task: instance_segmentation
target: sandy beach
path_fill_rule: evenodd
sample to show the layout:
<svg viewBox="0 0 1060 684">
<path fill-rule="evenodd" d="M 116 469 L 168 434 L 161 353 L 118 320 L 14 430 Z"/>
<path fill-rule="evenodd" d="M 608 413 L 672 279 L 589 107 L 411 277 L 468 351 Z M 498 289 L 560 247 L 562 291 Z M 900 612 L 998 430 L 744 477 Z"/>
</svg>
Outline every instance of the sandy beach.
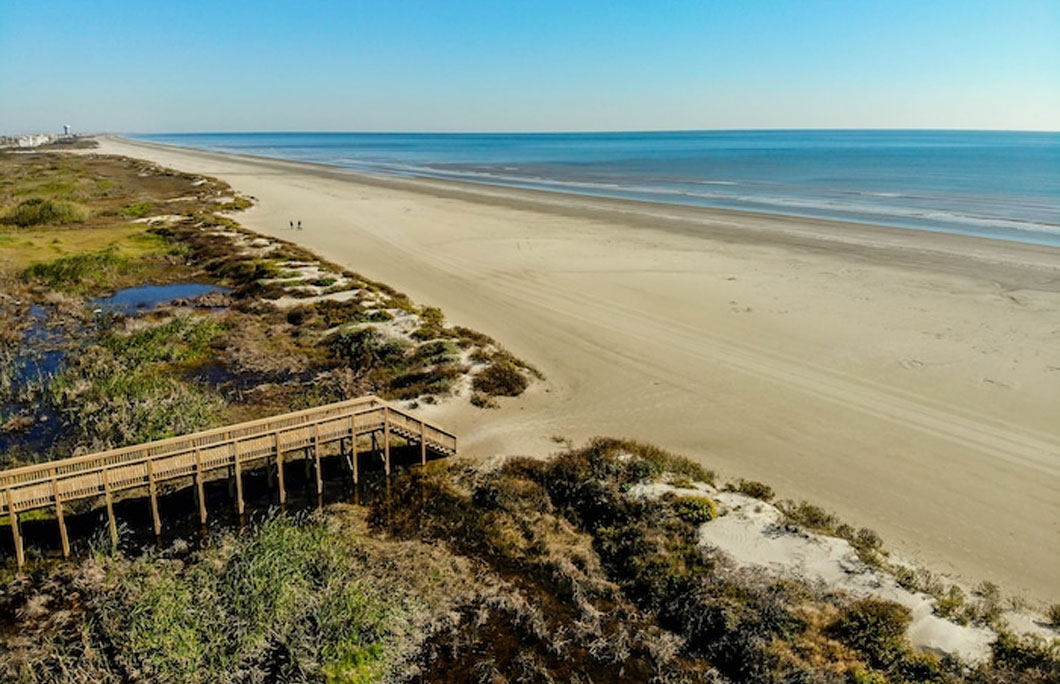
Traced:
<svg viewBox="0 0 1060 684">
<path fill-rule="evenodd" d="M 834 511 L 853 525 L 874 528 L 896 553 L 968 583 L 990 580 L 1036 601 L 1060 599 L 1060 250 L 955 236 L 801 219 L 557 195 L 432 181 L 377 179 L 315 165 L 221 155 L 104 138 L 99 151 L 142 158 L 185 171 L 217 176 L 258 202 L 237 219 L 252 230 L 298 242 L 333 261 L 405 292 L 419 303 L 441 307 L 451 322 L 486 332 L 547 375 L 529 394 L 490 411 L 451 404 L 431 409 L 430 416 L 458 433 L 465 456 L 544 455 L 558 448 L 553 435 L 578 442 L 598 434 L 647 440 L 702 462 L 723 476 L 758 479 L 772 484 L 781 497 L 804 498 Z M 289 220 L 301 220 L 306 230 L 289 231 Z"/>
</svg>

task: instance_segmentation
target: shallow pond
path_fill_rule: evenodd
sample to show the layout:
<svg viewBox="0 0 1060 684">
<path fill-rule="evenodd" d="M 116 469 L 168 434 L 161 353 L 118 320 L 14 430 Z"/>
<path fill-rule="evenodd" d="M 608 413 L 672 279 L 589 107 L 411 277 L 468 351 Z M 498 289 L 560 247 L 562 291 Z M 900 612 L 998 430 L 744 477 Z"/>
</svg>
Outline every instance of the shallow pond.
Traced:
<svg viewBox="0 0 1060 684">
<path fill-rule="evenodd" d="M 231 291 L 220 286 L 198 283 L 173 283 L 164 285 L 146 285 L 123 289 L 108 297 L 100 298 L 89 302 L 87 306 L 107 312 L 117 312 L 129 314 L 145 310 L 150 310 L 177 299 L 190 299 L 213 293 L 227 294 Z"/>
</svg>

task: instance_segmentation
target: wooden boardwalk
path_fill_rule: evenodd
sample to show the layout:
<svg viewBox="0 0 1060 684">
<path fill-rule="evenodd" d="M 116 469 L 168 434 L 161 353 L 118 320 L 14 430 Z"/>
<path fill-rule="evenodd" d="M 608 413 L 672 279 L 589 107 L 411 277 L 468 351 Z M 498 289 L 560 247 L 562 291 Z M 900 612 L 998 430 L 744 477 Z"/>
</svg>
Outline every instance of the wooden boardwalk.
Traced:
<svg viewBox="0 0 1060 684">
<path fill-rule="evenodd" d="M 286 499 L 284 460 L 307 459 L 314 461 L 317 493 L 322 494 L 321 448 L 336 444 L 346 460 L 356 484 L 359 478 L 357 437 L 370 436 L 374 445 L 381 436 L 385 472 L 389 476 L 391 437 L 395 435 L 409 444 L 419 444 L 421 463 L 426 464 L 428 451 L 444 457 L 457 454 L 457 437 L 375 397 L 371 396 L 124 448 L 30 466 L 0 471 L 0 515 L 8 515 L 19 569 L 25 562 L 18 514 L 34 509 L 53 508 L 57 520 L 64 557 L 71 553 L 64 517 L 64 505 L 77 501 L 102 498 L 106 506 L 112 541 L 117 542 L 117 528 L 113 507 L 116 494 L 149 496 L 155 533 L 161 535 L 161 522 L 158 510 L 158 490 L 160 483 L 190 478 L 197 489 L 200 519 L 205 525 L 207 513 L 203 488 L 206 479 L 234 478 L 237 512 L 244 513 L 242 472 L 258 468 L 275 468 L 281 505 Z"/>
</svg>

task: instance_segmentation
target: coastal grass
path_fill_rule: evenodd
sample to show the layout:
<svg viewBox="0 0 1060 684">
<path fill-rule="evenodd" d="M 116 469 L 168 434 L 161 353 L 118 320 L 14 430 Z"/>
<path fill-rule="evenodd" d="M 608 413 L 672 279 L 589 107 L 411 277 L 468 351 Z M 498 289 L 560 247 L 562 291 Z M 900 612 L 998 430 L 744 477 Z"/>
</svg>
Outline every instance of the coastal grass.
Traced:
<svg viewBox="0 0 1060 684">
<path fill-rule="evenodd" d="M 393 484 L 392 496 L 372 501 L 368 510 L 339 504 L 309 517 L 268 516 L 243 534 L 219 533 L 194 552 L 177 549 L 131 557 L 98 553 L 74 566 L 48 568 L 0 590 L 0 615 L 19 616 L 19 632 L 0 630 L 0 675 L 16 681 L 360 682 L 547 681 L 712 682 L 738 684 L 1047 684 L 1060 672 L 1060 646 L 1001 632 L 990 661 L 975 666 L 915 650 L 906 638 L 909 610 L 890 601 L 852 597 L 786 578 L 739 570 L 698 546 L 697 528 L 718 512 L 706 497 L 669 495 L 656 500 L 629 496 L 630 487 L 678 475 L 702 483 L 709 474 L 698 465 L 650 445 L 601 437 L 546 461 L 517 457 L 489 470 L 462 461 L 438 462 L 413 470 Z"/>
<path fill-rule="evenodd" d="M 449 559 L 413 544 L 384 545 L 365 536 L 357 514 L 342 508 L 328 515 L 296 519 L 272 515 L 246 535 L 225 534 L 212 539 L 197 553 L 167 556 L 150 553 L 134 558 L 98 554 L 82 563 L 76 582 L 81 599 L 65 610 L 68 627 L 71 614 L 85 620 L 81 629 L 56 629 L 56 613 L 63 614 L 64 597 L 41 591 L 23 604 L 23 630 L 44 637 L 2 659 L 0 674 L 19 682 L 99 681 L 220 682 L 290 681 L 363 683 L 387 681 L 419 639 L 417 631 L 432 606 L 445 606 L 467 584 Z M 406 575 L 393 567 L 396 560 L 415 573 Z M 52 582 L 69 582 L 71 578 L 58 576 Z"/>
<path fill-rule="evenodd" d="M 124 446 L 201 430 L 221 424 L 224 414 L 224 403 L 216 393 L 185 378 L 185 369 L 204 361 L 209 354 L 209 342 L 222 331 L 220 325 L 210 317 L 179 316 L 160 323 L 155 323 L 129 331 L 112 331 L 71 359 L 48 385 L 46 400 L 62 421 L 66 442 L 92 446 L 94 450 Z"/>
<path fill-rule="evenodd" d="M 67 201 L 36 197 L 24 200 L 0 216 L 0 223 L 12 225 L 22 228 L 26 228 L 42 225 L 52 225 L 84 222 L 89 216 L 89 210 L 84 206 Z"/>
</svg>

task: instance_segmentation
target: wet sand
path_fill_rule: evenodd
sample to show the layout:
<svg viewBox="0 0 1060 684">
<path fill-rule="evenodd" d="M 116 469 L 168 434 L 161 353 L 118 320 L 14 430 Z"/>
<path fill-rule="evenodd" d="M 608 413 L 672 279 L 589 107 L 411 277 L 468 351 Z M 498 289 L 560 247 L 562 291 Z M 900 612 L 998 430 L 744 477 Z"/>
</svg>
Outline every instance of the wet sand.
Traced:
<svg viewBox="0 0 1060 684">
<path fill-rule="evenodd" d="M 431 409 L 431 416 L 456 431 L 467 456 L 544 455 L 558 448 L 553 435 L 580 441 L 597 434 L 647 440 L 701 461 L 724 476 L 759 479 L 773 484 L 781 497 L 804 498 L 835 511 L 851 524 L 874 528 L 897 553 L 969 583 L 990 579 L 1008 591 L 1046 602 L 1060 597 L 1060 250 L 955 236 L 805 219 L 570 196 L 434 181 L 373 178 L 317 165 L 230 156 L 107 139 L 99 151 L 145 158 L 180 170 L 217 176 L 259 202 L 237 219 L 250 229 L 301 243 L 322 256 L 406 292 L 418 303 L 442 307 L 451 322 L 484 331 L 545 372 L 548 381 L 492 412 L 454 403 Z M 303 221 L 303 232 L 288 230 L 289 220 Z"/>
</svg>

